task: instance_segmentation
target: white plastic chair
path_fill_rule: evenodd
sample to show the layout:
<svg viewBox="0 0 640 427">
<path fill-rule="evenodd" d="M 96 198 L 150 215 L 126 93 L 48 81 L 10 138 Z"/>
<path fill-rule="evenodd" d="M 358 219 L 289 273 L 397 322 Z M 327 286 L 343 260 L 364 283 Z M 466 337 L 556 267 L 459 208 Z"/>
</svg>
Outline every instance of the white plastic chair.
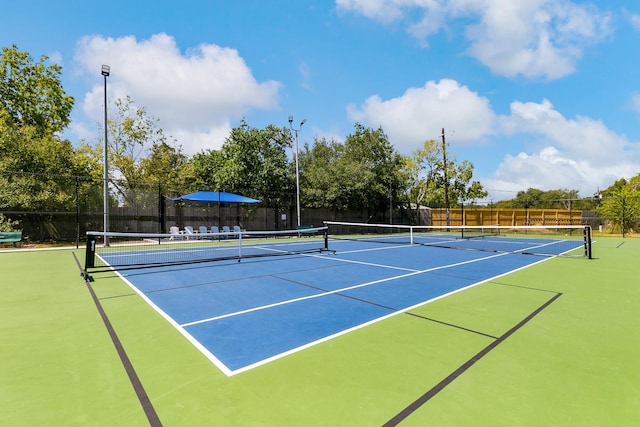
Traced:
<svg viewBox="0 0 640 427">
<path fill-rule="evenodd" d="M 172 240 L 177 239 L 182 237 L 179 227 L 175 226 L 171 226 L 170 229 L 170 233 L 171 235 L 170 240 Z"/>
</svg>

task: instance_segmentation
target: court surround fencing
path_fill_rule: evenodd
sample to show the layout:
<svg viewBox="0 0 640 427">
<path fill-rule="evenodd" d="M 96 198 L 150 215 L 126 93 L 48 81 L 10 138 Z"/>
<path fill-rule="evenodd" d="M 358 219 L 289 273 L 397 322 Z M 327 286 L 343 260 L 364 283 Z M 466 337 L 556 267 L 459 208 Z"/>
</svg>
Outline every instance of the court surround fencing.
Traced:
<svg viewBox="0 0 640 427">
<path fill-rule="evenodd" d="M 267 200 L 249 190 L 236 190 L 235 192 L 263 200 L 260 205 L 203 203 L 197 204 L 175 203 L 170 199 L 195 191 L 192 187 L 177 188 L 155 183 L 132 183 L 111 179 L 110 232 L 168 233 L 171 226 L 184 227 L 238 226 L 247 230 L 284 230 L 296 228 L 295 194 L 286 192 L 265 195 Z M 87 231 L 103 231 L 103 180 L 85 177 L 37 174 L 17 172 L 0 172 L 0 183 L 3 187 L 0 200 L 0 214 L 13 221 L 18 221 L 24 244 L 31 242 L 75 242 L 76 246 L 83 245 Z M 510 209 L 475 206 L 449 209 L 450 225 L 573 225 L 588 224 L 597 230 L 602 221 L 589 211 L 553 209 Z M 336 211 L 328 209 L 305 208 L 303 203 L 301 214 L 303 225 L 320 226 L 325 220 L 422 225 L 446 225 L 446 209 L 425 208 L 415 209 L 396 208 L 379 212 L 359 211 Z"/>
</svg>

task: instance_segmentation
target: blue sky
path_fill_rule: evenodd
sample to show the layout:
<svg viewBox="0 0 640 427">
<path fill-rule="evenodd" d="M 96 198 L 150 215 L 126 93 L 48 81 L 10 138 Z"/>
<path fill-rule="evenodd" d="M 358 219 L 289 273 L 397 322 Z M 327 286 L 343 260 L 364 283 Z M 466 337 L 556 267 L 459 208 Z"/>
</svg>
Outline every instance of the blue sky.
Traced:
<svg viewBox="0 0 640 427">
<path fill-rule="evenodd" d="M 489 190 L 492 201 L 514 197 L 517 191 L 532 187 L 542 189 L 577 189 L 584 198 L 620 179 L 640 174 L 640 4 L 635 0 L 602 1 L 554 0 L 340 0 L 126 1 L 92 2 L 73 0 L 57 2 L 26 0 L 5 4 L 0 19 L 0 46 L 14 45 L 38 59 L 44 54 L 63 66 L 63 88 L 76 99 L 72 125 L 64 136 L 73 141 L 97 142 L 101 136 L 95 124 L 102 120 L 103 92 L 102 64 L 110 65 L 109 100 L 128 95 L 158 121 L 165 132 L 175 138 L 187 154 L 220 147 L 231 128 L 245 118 L 249 125 L 260 128 L 269 124 L 288 126 L 287 117 L 292 114 L 296 123 L 308 119 L 299 134 L 301 145 L 323 137 L 344 141 L 356 121 L 375 128 L 381 125 L 398 151 L 409 155 L 427 139 L 439 139 L 442 127 L 457 161 L 468 160 L 475 165 L 475 177 Z"/>
</svg>

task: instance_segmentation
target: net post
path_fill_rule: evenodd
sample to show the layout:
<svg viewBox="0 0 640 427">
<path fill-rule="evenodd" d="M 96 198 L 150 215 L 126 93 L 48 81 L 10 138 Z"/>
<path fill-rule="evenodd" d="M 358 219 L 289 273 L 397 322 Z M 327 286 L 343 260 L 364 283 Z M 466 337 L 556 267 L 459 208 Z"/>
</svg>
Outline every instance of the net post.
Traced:
<svg viewBox="0 0 640 427">
<path fill-rule="evenodd" d="M 96 236 L 92 235 L 87 235 L 87 238 L 85 254 L 85 268 L 84 266 L 85 271 L 90 268 L 95 268 L 95 258 L 96 240 Z"/>
<path fill-rule="evenodd" d="M 325 229 L 324 232 L 323 236 L 324 238 L 324 250 L 327 251 L 329 250 L 328 245 L 328 229 Z"/>
<path fill-rule="evenodd" d="M 583 231 L 584 235 L 585 255 L 588 259 L 592 259 L 592 230 L 590 225 L 586 225 Z"/>
</svg>

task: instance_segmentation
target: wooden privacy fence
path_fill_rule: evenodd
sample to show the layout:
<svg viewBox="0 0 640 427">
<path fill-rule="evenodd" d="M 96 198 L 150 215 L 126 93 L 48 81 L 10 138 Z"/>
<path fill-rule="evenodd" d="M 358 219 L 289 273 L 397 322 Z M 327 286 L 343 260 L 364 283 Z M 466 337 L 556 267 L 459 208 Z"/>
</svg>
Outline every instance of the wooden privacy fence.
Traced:
<svg viewBox="0 0 640 427">
<path fill-rule="evenodd" d="M 583 212 L 579 210 L 543 209 L 528 209 L 477 207 L 472 207 L 468 208 L 449 208 L 449 225 L 460 225 L 477 226 L 490 225 L 513 226 L 536 225 L 561 226 L 566 225 L 579 225 L 583 223 Z M 446 225 L 446 208 L 433 208 L 431 211 L 431 225 L 438 226 Z"/>
</svg>

